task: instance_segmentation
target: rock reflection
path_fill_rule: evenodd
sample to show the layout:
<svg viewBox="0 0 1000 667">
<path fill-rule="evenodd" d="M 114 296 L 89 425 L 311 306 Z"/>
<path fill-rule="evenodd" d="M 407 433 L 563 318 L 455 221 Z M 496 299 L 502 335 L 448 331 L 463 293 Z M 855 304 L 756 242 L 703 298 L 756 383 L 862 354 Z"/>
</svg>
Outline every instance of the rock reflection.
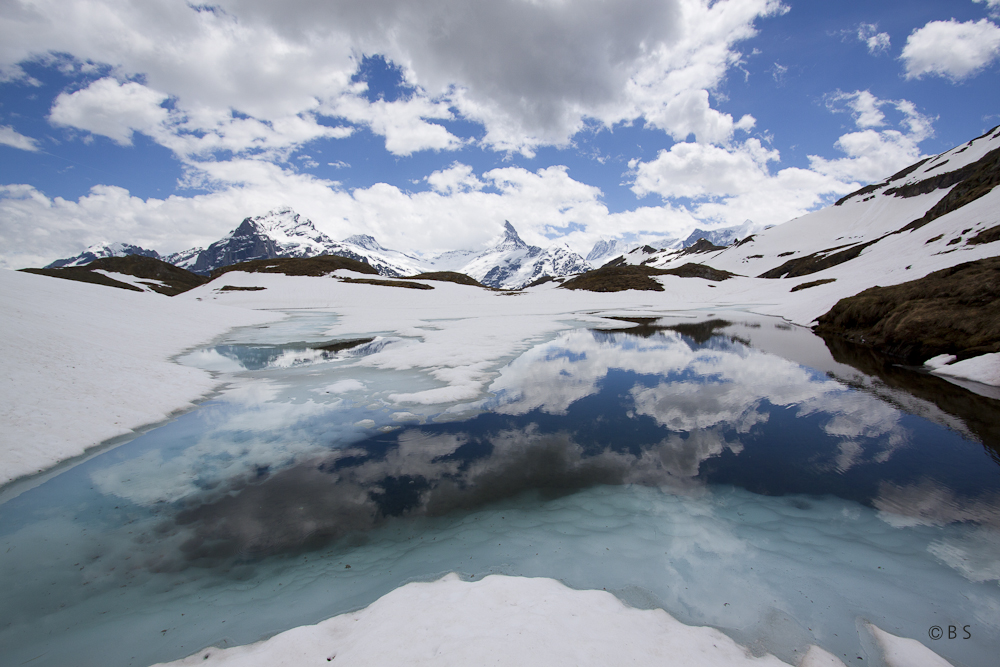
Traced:
<svg viewBox="0 0 1000 667">
<path fill-rule="evenodd" d="M 965 437 L 981 441 L 988 454 L 996 463 L 1000 464 L 1000 400 L 979 395 L 951 383 L 939 377 L 897 365 L 894 361 L 868 348 L 853 344 L 836 336 L 825 336 L 824 340 L 835 360 L 855 368 L 867 375 L 878 378 L 890 388 L 900 389 L 918 398 L 937 406 L 948 415 L 958 418 L 959 422 L 955 424 L 942 421 Z"/>
</svg>

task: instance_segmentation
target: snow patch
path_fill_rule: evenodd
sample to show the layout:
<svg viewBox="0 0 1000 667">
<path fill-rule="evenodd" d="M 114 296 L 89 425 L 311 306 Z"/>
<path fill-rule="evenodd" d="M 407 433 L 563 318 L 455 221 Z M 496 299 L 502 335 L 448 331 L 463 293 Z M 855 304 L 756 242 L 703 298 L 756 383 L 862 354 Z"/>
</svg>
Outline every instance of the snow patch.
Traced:
<svg viewBox="0 0 1000 667">
<path fill-rule="evenodd" d="M 990 353 L 946 365 L 934 367 L 933 373 L 941 375 L 951 376 L 993 386 L 1000 386 L 1000 353 Z M 928 361 L 925 365 L 930 365 Z"/>
<path fill-rule="evenodd" d="M 315 625 L 295 628 L 258 643 L 226 649 L 208 648 L 178 662 L 162 663 L 160 667 L 189 665 L 258 667 L 277 667 L 332 662 L 338 665 L 434 665 L 438 667 L 490 664 L 518 666 L 571 666 L 590 664 L 684 665 L 694 667 L 784 667 L 788 665 L 771 655 L 753 657 L 748 650 L 714 628 L 683 625 L 664 611 L 632 609 L 607 591 L 573 590 L 552 579 L 490 575 L 479 581 L 463 581 L 454 573 L 430 583 L 410 583 L 391 592 L 360 611 L 337 616 Z M 809 651 L 803 666 L 839 665 L 828 653 Z"/>
</svg>

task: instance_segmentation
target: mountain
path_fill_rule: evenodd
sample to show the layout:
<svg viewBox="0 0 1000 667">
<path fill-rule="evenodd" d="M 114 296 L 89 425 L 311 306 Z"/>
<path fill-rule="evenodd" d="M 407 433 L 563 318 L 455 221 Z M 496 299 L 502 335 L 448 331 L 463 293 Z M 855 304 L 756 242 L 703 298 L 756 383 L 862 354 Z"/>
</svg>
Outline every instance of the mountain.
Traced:
<svg viewBox="0 0 1000 667">
<path fill-rule="evenodd" d="M 335 255 L 366 263 L 383 276 L 392 277 L 412 276 L 424 272 L 452 271 L 466 274 L 488 286 L 517 289 L 545 276 L 558 277 L 582 272 L 591 268 L 587 261 L 562 244 L 544 248 L 527 245 L 508 221 L 503 232 L 484 251 L 462 250 L 448 252 L 429 260 L 384 247 L 371 235 L 359 234 L 337 241 L 316 229 L 312 222 L 287 207 L 254 217 L 247 217 L 232 231 L 206 248 L 194 248 L 161 257 L 164 261 L 204 277 L 223 267 L 250 261 L 283 258 L 309 258 L 324 255 Z M 124 244 L 114 244 L 110 246 L 95 246 L 77 257 L 55 262 L 49 266 L 78 266 L 113 252 L 151 253 L 158 258 L 156 253 Z"/>
<path fill-rule="evenodd" d="M 624 254 L 629 251 L 629 246 L 623 241 L 616 239 L 606 240 L 600 239 L 584 259 L 593 266 L 600 266 L 609 260 Z"/>
<path fill-rule="evenodd" d="M 383 275 L 396 277 L 419 272 L 419 261 L 412 257 L 383 247 L 371 236 L 357 235 L 340 242 L 332 239 L 315 228 L 312 222 L 287 207 L 259 216 L 245 218 L 238 227 L 223 238 L 204 249 L 196 248 L 166 256 L 166 261 L 201 275 L 207 275 L 219 268 L 233 264 L 260 259 L 289 258 L 305 258 L 323 255 L 336 255 L 367 263 Z"/>
<path fill-rule="evenodd" d="M 764 225 L 754 223 L 750 220 L 746 220 L 743 224 L 738 226 L 707 231 L 700 229 L 696 229 L 682 242 L 681 247 L 686 248 L 693 245 L 703 238 L 715 246 L 727 246 L 734 241 L 743 239 L 764 229 Z"/>
<path fill-rule="evenodd" d="M 125 243 L 103 243 L 90 246 L 78 255 L 70 258 L 57 260 L 44 267 L 45 269 L 82 266 L 101 258 L 120 257 L 135 255 L 154 258 L 161 257 L 156 251 Z"/>
<path fill-rule="evenodd" d="M 440 256 L 431 261 L 435 270 L 455 270 L 470 276 L 490 287 L 509 289 L 518 289 L 544 276 L 562 276 L 584 272 L 591 268 L 587 261 L 564 245 L 554 245 L 544 249 L 526 244 L 509 221 L 505 221 L 504 230 L 486 250 L 476 253 L 469 251 L 454 251 Z"/>
</svg>

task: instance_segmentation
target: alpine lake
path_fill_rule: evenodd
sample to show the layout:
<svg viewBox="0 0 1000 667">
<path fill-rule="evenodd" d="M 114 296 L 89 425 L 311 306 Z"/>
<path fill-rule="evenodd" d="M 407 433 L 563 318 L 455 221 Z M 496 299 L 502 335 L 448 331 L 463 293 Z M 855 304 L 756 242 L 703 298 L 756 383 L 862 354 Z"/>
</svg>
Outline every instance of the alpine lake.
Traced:
<svg viewBox="0 0 1000 667">
<path fill-rule="evenodd" d="M 362 607 L 409 581 L 430 581 L 452 571 L 471 581 L 493 573 L 554 578 L 576 589 L 607 589 L 634 607 L 664 609 L 684 623 L 717 627 L 757 654 L 770 653 L 795 665 L 809 644 L 818 644 L 851 666 L 882 664 L 864 624 L 919 640 L 957 666 L 988 666 L 1000 653 L 1000 402 L 986 387 L 977 393 L 916 369 L 904 368 L 776 319 L 741 312 L 703 311 L 562 331 L 501 362 L 485 396 L 471 402 L 403 405 L 390 397 L 442 386 L 424 371 L 383 369 L 367 361 L 398 337 L 337 341 L 325 334 L 338 320 L 331 312 L 297 311 L 271 326 L 235 330 L 211 346 L 184 354 L 179 362 L 215 371 L 225 388 L 195 409 L 27 483 L 10 485 L 0 496 L 0 665 L 142 666 L 187 656 L 207 646 L 236 646 Z"/>
</svg>

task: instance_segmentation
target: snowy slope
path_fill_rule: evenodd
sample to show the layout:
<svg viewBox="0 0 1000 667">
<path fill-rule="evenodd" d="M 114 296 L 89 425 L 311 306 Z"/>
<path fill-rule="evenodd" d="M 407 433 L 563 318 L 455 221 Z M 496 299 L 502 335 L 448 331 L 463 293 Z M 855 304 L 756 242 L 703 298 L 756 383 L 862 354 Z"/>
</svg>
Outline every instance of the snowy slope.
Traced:
<svg viewBox="0 0 1000 667">
<path fill-rule="evenodd" d="M 137 255 L 157 258 L 161 257 L 156 251 L 125 243 L 104 243 L 92 245 L 79 254 L 73 257 L 54 261 L 43 268 L 54 268 L 82 266 L 101 258 L 112 257 L 122 257 L 132 255 Z"/>
<path fill-rule="evenodd" d="M 1000 189 L 996 189 L 920 226 L 912 226 L 958 185 L 934 188 L 935 181 L 955 170 L 972 165 L 994 151 L 1000 148 L 1000 129 L 922 162 L 881 183 L 868 187 L 834 205 L 760 232 L 722 250 L 692 254 L 691 249 L 627 253 L 625 262 L 669 269 L 693 261 L 738 274 L 742 277 L 718 285 L 718 296 L 758 305 L 755 310 L 781 315 L 806 326 L 841 299 L 876 285 L 892 285 L 917 279 L 937 270 L 1000 254 L 1000 243 L 969 243 L 974 235 L 1000 225 Z M 790 260 L 831 258 L 831 266 L 810 271 L 805 262 L 789 265 Z M 819 280 L 834 281 L 789 294 L 791 287 Z M 901 186 L 910 186 L 909 196 L 899 196 Z M 846 261 L 833 263 L 839 257 Z"/>
<path fill-rule="evenodd" d="M 62 460 L 83 454 L 87 448 L 147 424 L 160 421 L 212 390 L 216 383 L 206 372 L 170 363 L 169 359 L 190 346 L 208 341 L 229 328 L 275 320 L 276 315 L 173 299 L 154 293 L 140 293 L 2 269 L 0 273 L 0 469 L 0 485 L 20 476 L 34 474 Z"/>
</svg>

